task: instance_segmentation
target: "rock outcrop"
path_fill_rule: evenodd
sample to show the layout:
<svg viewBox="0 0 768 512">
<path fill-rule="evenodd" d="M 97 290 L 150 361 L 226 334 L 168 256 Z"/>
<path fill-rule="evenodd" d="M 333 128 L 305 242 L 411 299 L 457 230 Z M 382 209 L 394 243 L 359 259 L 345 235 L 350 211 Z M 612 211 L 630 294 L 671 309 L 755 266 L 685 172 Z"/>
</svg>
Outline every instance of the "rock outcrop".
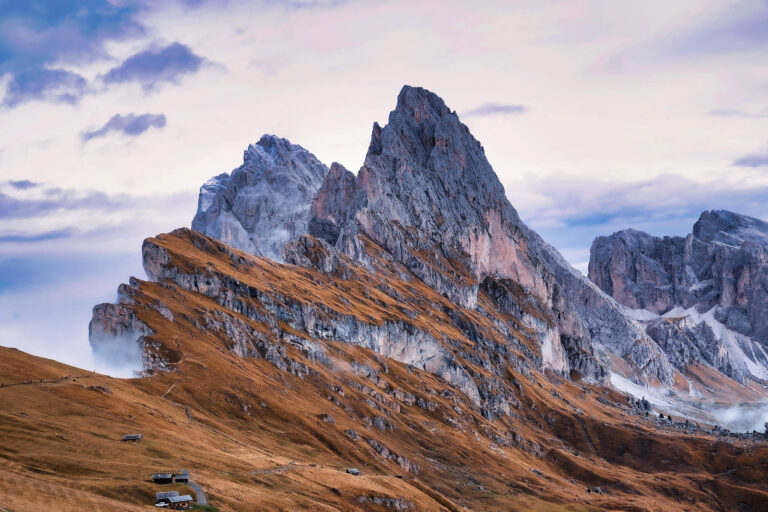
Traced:
<svg viewBox="0 0 768 512">
<path fill-rule="evenodd" d="M 284 139 L 264 134 L 258 143 L 250 145 L 244 153 L 243 164 L 229 175 L 225 173 L 212 178 L 201 187 L 197 212 L 192 222 L 192 228 L 220 240 L 233 247 L 254 254 L 261 255 L 281 261 L 283 244 L 306 232 L 310 203 L 320 187 L 328 170 L 316 157 L 303 148 Z"/>
<path fill-rule="evenodd" d="M 341 165 L 334 162 L 331 166 L 317 194 L 312 201 L 308 229 L 309 234 L 314 237 L 322 239 L 333 245 L 337 241 L 341 227 L 346 223 L 350 205 L 356 192 L 356 176 Z"/>
<path fill-rule="evenodd" d="M 768 309 L 768 224 L 756 219 L 726 211 L 705 211 L 694 225 L 693 232 L 685 237 L 656 237 L 634 230 L 621 231 L 605 237 L 598 237 L 592 244 L 588 276 L 603 290 L 628 308 L 641 311 L 635 313 L 638 318 L 649 322 L 646 330 L 662 346 L 679 369 L 693 363 L 706 363 L 740 381 L 747 376 L 763 379 L 768 378 L 768 317 L 765 313 Z M 669 328 L 655 319 L 660 315 L 671 318 L 685 317 L 672 334 Z"/>
</svg>

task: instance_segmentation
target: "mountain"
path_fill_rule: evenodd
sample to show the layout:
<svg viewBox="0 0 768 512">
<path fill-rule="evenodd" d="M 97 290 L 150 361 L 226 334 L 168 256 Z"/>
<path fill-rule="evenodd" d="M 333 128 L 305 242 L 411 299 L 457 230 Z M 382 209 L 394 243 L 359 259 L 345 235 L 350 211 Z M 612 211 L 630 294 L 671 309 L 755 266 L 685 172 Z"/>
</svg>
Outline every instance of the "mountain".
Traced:
<svg viewBox="0 0 768 512">
<path fill-rule="evenodd" d="M 375 124 L 364 165 L 356 175 L 335 163 L 328 169 L 305 149 L 269 135 L 247 150 L 244 166 L 203 185 L 193 231 L 185 228 L 144 240 L 142 255 L 147 280 L 133 278 L 118 288 L 118 302 L 95 306 L 89 332 L 94 351 L 105 357 L 124 358 L 139 350 L 144 378 L 125 381 L 94 376 L 92 381 L 37 383 L 0 389 L 3 411 L 26 411 L 26 399 L 41 411 L 62 397 L 91 419 L 67 415 L 43 426 L 47 456 L 12 452 L 34 420 L 2 413 L 19 425 L 0 441 L 27 493 L 36 473 L 55 483 L 59 466 L 86 491 L 138 507 L 149 500 L 150 485 L 139 478 L 165 468 L 185 467 L 197 473 L 213 504 L 223 510 L 283 509 L 336 510 L 758 510 L 768 499 L 768 468 L 758 462 L 768 456 L 763 434 L 737 434 L 684 419 L 662 401 L 634 399 L 605 386 L 610 381 L 631 388 L 688 391 L 685 379 L 627 309 L 569 266 L 559 254 L 521 221 L 476 139 L 439 97 L 424 89 L 405 86 L 385 127 Z M 760 397 L 760 390 L 723 377 L 717 397 Z M 148 435 L 135 452 L 118 451 L 115 436 L 128 428 Z M 83 447 L 93 435 L 94 449 L 75 456 L 53 434 L 66 431 Z M 116 469 L 103 459 L 121 460 L 124 453 L 134 454 Z M 17 372 L 9 383 L 23 381 Z"/>
<path fill-rule="evenodd" d="M 280 261 L 282 245 L 307 231 L 310 202 L 318 190 L 328 170 L 316 157 L 301 147 L 277 137 L 265 135 L 255 144 L 250 145 L 244 152 L 243 164 L 229 175 L 225 173 L 212 178 L 201 187 L 197 212 L 192 222 L 193 229 L 223 241 L 229 245 L 253 254 L 262 255 Z"/>
<path fill-rule="evenodd" d="M 704 211 L 693 227 L 693 232 L 685 237 L 656 237 L 634 230 L 621 231 L 607 237 L 599 237 L 592 244 L 588 275 L 601 289 L 632 310 L 634 315 L 645 323 L 647 332 L 666 352 L 670 361 L 681 371 L 695 365 L 711 366 L 739 382 L 768 380 L 768 223 L 727 211 Z"/>
<path fill-rule="evenodd" d="M 374 272 L 381 270 L 367 252 L 366 243 L 376 244 L 383 258 L 404 267 L 396 273 L 406 278 L 420 280 L 455 304 L 472 309 L 478 307 L 478 294 L 481 289 L 508 303 L 521 324 L 534 332 L 539 341 L 543 366 L 562 373 L 576 372 L 589 379 L 603 382 L 611 371 L 617 371 L 636 382 L 673 384 L 675 371 L 656 344 L 612 300 L 576 271 L 551 247 L 521 221 L 487 159 L 482 146 L 438 96 L 422 88 L 404 86 L 384 128 L 375 123 L 365 161 L 357 176 L 334 162 L 313 199 L 298 195 L 290 210 L 309 211 L 307 234 Z M 282 232 L 283 216 L 271 215 L 241 237 L 253 241 L 264 232 Z M 250 253 L 264 254 L 247 245 L 232 244 L 229 236 L 217 236 L 217 230 L 198 229 L 199 210 L 192 227 Z M 515 310 L 519 292 L 542 313 L 538 318 Z M 292 159 L 283 158 L 279 169 L 270 168 L 273 173 L 295 176 Z M 244 189 L 229 200 L 234 203 L 250 203 L 252 191 Z M 281 253 L 290 262 L 317 268 L 315 261 Z M 210 184 L 201 187 L 200 205 L 209 204 Z M 275 199 L 269 207 L 278 211 L 280 204 Z"/>
<path fill-rule="evenodd" d="M 194 494 L 186 485 L 160 486 L 148 481 L 150 474 L 187 468 L 212 505 L 223 511 L 276 510 L 485 510 L 566 511 L 630 510 L 679 511 L 759 510 L 768 498 L 768 448 L 762 435 L 735 435 L 675 418 L 671 422 L 611 389 L 540 370 L 539 343 L 483 290 L 477 301 L 487 313 L 458 306 L 419 281 L 374 274 L 345 256 L 326 252 L 322 242 L 306 249 L 318 258 L 338 257 L 344 276 L 277 262 L 240 252 L 195 231 L 183 229 L 146 240 L 143 252 L 149 280 L 134 279 L 121 287 L 120 302 L 111 308 L 117 319 L 130 318 L 149 364 L 143 378 L 115 379 L 0 348 L 0 460 L 3 464 L 0 497 L 4 507 L 15 511 L 104 509 L 147 510 L 157 491 L 173 489 Z M 438 348 L 454 353 L 454 366 L 468 373 L 474 382 L 492 382 L 510 407 L 489 419 L 484 402 L 430 369 Z M 105 314 L 93 320 L 102 339 L 113 325 L 125 341 L 127 326 Z M 404 340 L 382 356 L 379 345 L 394 328 Z M 143 434 L 137 444 L 121 443 L 123 434 Z M 536 316 L 535 304 L 521 300 L 519 307 Z M 359 332 L 358 344 L 339 339 Z M 490 361 L 479 357 L 491 343 Z M 424 361 L 427 368 L 397 360 Z M 504 372 L 496 379 L 494 365 Z M 360 477 L 346 472 L 358 468 Z"/>
</svg>

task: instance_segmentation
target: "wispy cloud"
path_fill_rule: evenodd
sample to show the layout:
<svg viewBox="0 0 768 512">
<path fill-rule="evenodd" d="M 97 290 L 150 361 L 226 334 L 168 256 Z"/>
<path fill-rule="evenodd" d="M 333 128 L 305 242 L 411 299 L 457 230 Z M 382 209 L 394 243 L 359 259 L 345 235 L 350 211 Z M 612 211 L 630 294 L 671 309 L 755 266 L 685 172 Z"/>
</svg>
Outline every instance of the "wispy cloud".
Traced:
<svg viewBox="0 0 768 512">
<path fill-rule="evenodd" d="M 723 6 L 723 11 L 709 22 L 695 28 L 687 34 L 683 34 L 677 45 L 673 46 L 674 51 L 690 54 L 703 54 L 745 52 L 753 52 L 768 47 L 768 3 L 761 1 L 757 2 L 741 2 L 737 8 Z"/>
<path fill-rule="evenodd" d="M 59 212 L 82 210 L 114 210 L 125 206 L 129 201 L 128 196 L 111 196 L 99 191 L 89 191 L 65 190 L 56 188 L 44 189 L 43 194 L 31 198 L 23 197 L 15 197 L 0 191 L 0 220 L 33 218 L 48 215 Z"/>
<path fill-rule="evenodd" d="M 105 136 L 111 132 L 116 132 L 135 137 L 147 131 L 150 127 L 163 128 L 166 124 L 166 117 L 162 114 L 143 114 L 139 115 L 131 113 L 125 115 L 117 114 L 111 118 L 100 128 L 93 130 L 84 131 L 81 135 L 82 140 L 85 141 Z"/>
<path fill-rule="evenodd" d="M 551 175 L 531 175 L 524 182 L 509 188 L 510 199 L 526 222 L 546 240 L 562 251 L 570 261 L 576 263 L 589 261 L 589 244 L 595 237 L 610 234 L 620 229 L 635 228 L 658 236 L 669 235 L 683 236 L 691 232 L 692 226 L 703 210 L 724 209 L 763 219 L 768 218 L 768 207 L 764 199 L 768 196 L 768 183 L 759 184 L 743 181 L 697 181 L 675 174 L 664 174 L 645 180 L 623 182 L 573 176 Z"/>
<path fill-rule="evenodd" d="M 709 209 L 727 209 L 746 214 L 765 209 L 765 199 L 768 195 L 768 184 L 757 185 L 745 182 L 698 182 L 676 174 L 663 174 L 647 180 L 624 182 L 608 182 L 574 177 L 552 176 L 531 176 L 521 191 L 527 194 L 533 193 L 547 199 L 526 212 L 526 217 L 537 217 L 539 221 L 563 227 L 605 225 L 620 222 L 630 223 L 638 219 L 645 221 L 656 219 L 697 216 L 701 211 Z"/>
<path fill-rule="evenodd" d="M 720 117 L 732 117 L 753 118 L 757 119 L 762 118 L 768 118 L 768 109 L 765 109 L 761 112 L 750 112 L 742 110 L 736 109 L 717 109 L 709 112 L 709 115 Z"/>
<path fill-rule="evenodd" d="M 69 238 L 78 234 L 78 230 L 72 226 L 67 228 L 52 230 L 33 234 L 15 231 L 4 232 L 0 231 L 0 243 L 31 243 Z"/>
<path fill-rule="evenodd" d="M 739 158 L 734 161 L 732 165 L 742 167 L 749 167 L 753 168 L 758 167 L 768 166 L 768 152 L 763 154 L 753 154 L 744 156 Z"/>
<path fill-rule="evenodd" d="M 12 187 L 19 190 L 25 190 L 37 187 L 39 184 L 35 182 L 29 180 L 23 179 L 25 180 L 11 180 L 7 183 Z"/>
<path fill-rule="evenodd" d="M 522 105 L 512 104 L 486 103 L 462 113 L 462 117 L 484 116 L 501 115 L 518 115 L 528 112 L 528 108 Z"/>
<path fill-rule="evenodd" d="M 151 48 L 135 54 L 128 58 L 121 64 L 108 71 L 103 77 L 104 82 L 108 84 L 117 84 L 131 82 L 139 83 L 146 90 L 152 90 L 163 82 L 176 83 L 182 75 L 197 72 L 206 61 L 195 53 L 187 46 L 179 42 L 175 42 L 166 46 L 158 48 Z"/>
</svg>

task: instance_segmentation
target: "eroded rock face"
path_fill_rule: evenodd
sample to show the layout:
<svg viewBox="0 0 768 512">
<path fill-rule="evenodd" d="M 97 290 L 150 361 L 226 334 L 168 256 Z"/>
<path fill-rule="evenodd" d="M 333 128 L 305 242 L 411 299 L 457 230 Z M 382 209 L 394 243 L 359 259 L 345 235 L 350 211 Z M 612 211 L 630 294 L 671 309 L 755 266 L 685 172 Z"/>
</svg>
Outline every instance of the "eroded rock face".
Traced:
<svg viewBox="0 0 768 512">
<path fill-rule="evenodd" d="M 511 279 L 546 309 L 553 321 L 537 326 L 542 346 L 542 365 L 562 373 L 574 369 L 592 379 L 603 380 L 612 352 L 639 370 L 632 378 L 671 383 L 673 372 L 662 351 L 627 317 L 616 303 L 572 268 L 558 253 L 522 222 L 484 154 L 482 146 L 438 96 L 422 88 L 404 86 L 386 126 L 374 125 L 366 160 L 357 177 L 337 163 L 328 171 L 304 150 L 281 139 L 266 137 L 247 151 L 244 165 L 231 174 L 215 177 L 201 188 L 200 205 L 192 227 L 247 252 L 343 276 L 348 266 L 330 250 L 317 251 L 318 244 L 327 243 L 339 253 L 375 272 L 382 266 L 365 249 L 368 240 L 384 249 L 387 271 L 396 271 L 399 278 L 416 277 L 459 306 L 476 308 L 480 285 L 486 278 Z M 301 237 L 307 231 L 311 238 Z"/>
<path fill-rule="evenodd" d="M 739 381 L 746 375 L 761 378 L 768 374 L 762 361 L 766 359 L 763 350 L 768 344 L 768 232 L 768 224 L 756 219 L 725 211 L 707 211 L 702 213 L 691 234 L 684 237 L 656 237 L 634 230 L 621 231 L 605 237 L 598 237 L 592 244 L 588 276 L 603 290 L 627 307 L 669 317 L 701 317 L 706 314 L 707 329 L 697 321 L 688 320 L 679 326 L 680 335 L 670 336 L 669 328 L 655 321 L 647 325 L 647 332 L 664 347 L 679 367 L 696 362 L 709 364 Z M 699 352 L 685 347 L 699 346 Z M 669 339 L 679 340 L 669 347 Z"/>
<path fill-rule="evenodd" d="M 309 234 L 316 238 L 322 239 L 333 245 L 337 241 L 340 229 L 346 222 L 348 213 L 356 191 L 356 178 L 354 174 L 347 170 L 340 164 L 333 162 L 318 192 L 312 201 L 308 229 Z"/>
<path fill-rule="evenodd" d="M 192 228 L 243 251 L 281 261 L 283 245 L 299 235 L 307 232 L 310 204 L 321 185 L 328 170 L 316 157 L 303 148 L 284 139 L 265 134 L 258 143 L 250 145 L 244 153 L 243 164 L 229 174 L 220 174 L 201 186 L 197 212 L 192 222 Z"/>
</svg>

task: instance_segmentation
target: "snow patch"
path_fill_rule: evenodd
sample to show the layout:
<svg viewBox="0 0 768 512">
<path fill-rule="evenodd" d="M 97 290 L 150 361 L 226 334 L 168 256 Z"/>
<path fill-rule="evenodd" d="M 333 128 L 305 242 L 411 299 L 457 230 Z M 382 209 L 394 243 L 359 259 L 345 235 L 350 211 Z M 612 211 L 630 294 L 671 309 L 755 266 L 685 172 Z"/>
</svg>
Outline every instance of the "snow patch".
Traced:
<svg viewBox="0 0 768 512">
<path fill-rule="evenodd" d="M 655 410 L 665 414 L 681 417 L 696 422 L 723 426 L 734 432 L 750 432 L 754 431 L 763 432 L 765 428 L 765 423 L 768 419 L 768 403 L 744 403 L 726 407 L 706 403 L 696 400 L 697 394 L 689 381 L 689 391 L 693 394 L 689 396 L 682 395 L 668 388 L 656 387 L 647 387 L 637 384 L 614 372 L 610 373 L 610 381 L 614 389 L 627 394 L 637 399 L 645 398 Z"/>
</svg>

